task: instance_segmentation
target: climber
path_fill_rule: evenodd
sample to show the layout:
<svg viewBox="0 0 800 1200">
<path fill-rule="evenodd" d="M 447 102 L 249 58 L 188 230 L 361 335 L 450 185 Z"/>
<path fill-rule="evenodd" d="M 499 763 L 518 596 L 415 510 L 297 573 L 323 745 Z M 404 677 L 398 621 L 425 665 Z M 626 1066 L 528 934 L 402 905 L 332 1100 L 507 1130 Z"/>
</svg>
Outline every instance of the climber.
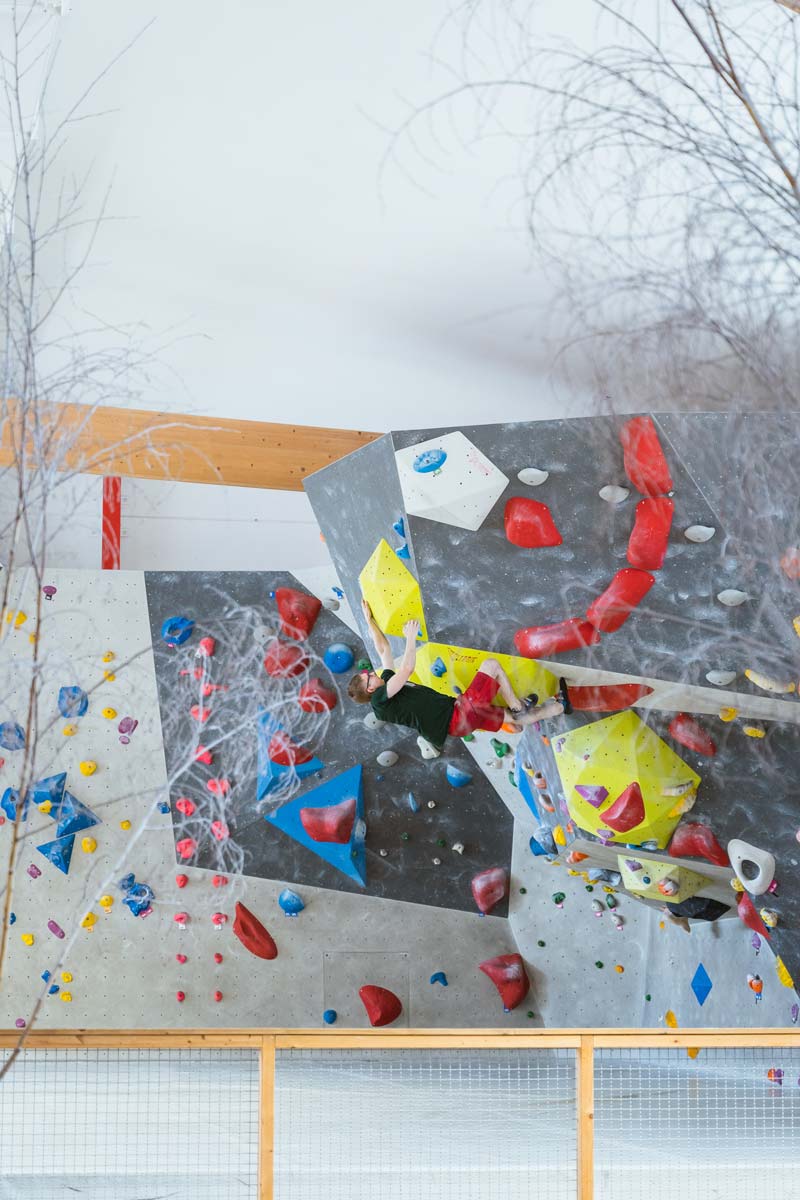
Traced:
<svg viewBox="0 0 800 1200">
<path fill-rule="evenodd" d="M 396 672 L 390 643 L 376 624 L 368 602 L 364 598 L 362 607 L 381 666 L 380 673 L 367 668 L 352 676 L 347 693 L 358 704 L 370 703 L 375 714 L 381 721 L 408 726 L 418 732 L 418 744 L 425 757 L 434 757 L 441 753 L 447 736 L 462 737 L 477 730 L 496 732 L 507 722 L 515 733 L 538 721 L 549 719 L 570 711 L 566 685 L 561 679 L 560 699 L 553 698 L 537 706 L 535 696 L 523 701 L 517 697 L 505 672 L 495 659 L 486 658 L 465 692 L 457 697 L 449 697 L 427 686 L 410 684 L 409 680 L 415 668 L 419 622 L 411 619 L 403 627 L 406 641 L 402 662 Z M 499 691 L 505 703 L 505 708 L 491 703 Z"/>
<path fill-rule="evenodd" d="M 730 906 L 712 898 L 694 896 L 677 904 L 666 904 L 662 906 L 662 910 L 672 923 L 684 929 L 686 933 L 691 933 L 690 920 L 698 920 L 706 922 L 714 922 L 730 911 Z"/>
</svg>

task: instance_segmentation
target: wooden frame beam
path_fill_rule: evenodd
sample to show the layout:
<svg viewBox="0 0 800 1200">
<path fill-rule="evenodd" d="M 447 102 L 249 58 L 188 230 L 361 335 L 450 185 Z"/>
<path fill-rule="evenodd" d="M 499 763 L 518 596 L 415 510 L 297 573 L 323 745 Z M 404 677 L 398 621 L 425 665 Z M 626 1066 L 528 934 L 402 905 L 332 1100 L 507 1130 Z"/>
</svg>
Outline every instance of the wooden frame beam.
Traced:
<svg viewBox="0 0 800 1200">
<path fill-rule="evenodd" d="M 0 468 L 14 465 L 20 444 L 26 445 L 25 459 L 33 468 L 43 465 L 59 471 L 295 491 L 302 491 L 302 479 L 377 439 L 382 434 L 355 430 L 226 419 L 111 407 L 91 407 L 72 404 L 36 406 L 39 432 L 36 442 L 30 432 L 34 412 L 11 400 L 4 402 L 0 416 Z"/>
</svg>

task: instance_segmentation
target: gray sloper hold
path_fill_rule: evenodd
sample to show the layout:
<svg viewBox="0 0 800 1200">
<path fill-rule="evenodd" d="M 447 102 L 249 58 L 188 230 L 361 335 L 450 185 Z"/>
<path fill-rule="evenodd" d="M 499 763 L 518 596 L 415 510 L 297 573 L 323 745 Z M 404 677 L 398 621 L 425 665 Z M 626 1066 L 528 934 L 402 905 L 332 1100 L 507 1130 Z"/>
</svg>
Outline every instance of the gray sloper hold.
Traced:
<svg viewBox="0 0 800 1200">
<path fill-rule="evenodd" d="M 383 726 L 386 722 L 381 721 L 373 711 L 370 711 L 365 717 L 363 722 L 366 728 L 371 730 L 375 730 Z"/>
<path fill-rule="evenodd" d="M 629 489 L 616 485 L 605 485 L 598 493 L 599 497 L 608 503 L 613 504 L 621 504 L 630 494 Z"/>
<path fill-rule="evenodd" d="M 397 753 L 391 750 L 387 750 L 380 753 L 377 757 L 377 764 L 383 767 L 390 767 L 396 765 L 399 759 Z"/>
<path fill-rule="evenodd" d="M 708 541 L 713 538 L 716 532 L 716 528 L 699 524 L 690 526 L 684 531 L 684 535 L 687 540 L 696 543 L 703 543 Z"/>
<path fill-rule="evenodd" d="M 544 483 L 549 477 L 549 472 L 533 467 L 529 467 L 519 471 L 517 477 L 520 482 L 529 486 L 538 486 Z"/>
<path fill-rule="evenodd" d="M 717 600 L 724 605 L 728 607 L 736 607 L 741 605 L 751 597 L 747 593 L 738 589 L 725 589 L 717 594 Z"/>
<path fill-rule="evenodd" d="M 736 671 L 727 671 L 713 670 L 706 673 L 705 677 L 708 682 L 716 686 L 724 687 L 733 682 L 736 677 Z"/>
</svg>

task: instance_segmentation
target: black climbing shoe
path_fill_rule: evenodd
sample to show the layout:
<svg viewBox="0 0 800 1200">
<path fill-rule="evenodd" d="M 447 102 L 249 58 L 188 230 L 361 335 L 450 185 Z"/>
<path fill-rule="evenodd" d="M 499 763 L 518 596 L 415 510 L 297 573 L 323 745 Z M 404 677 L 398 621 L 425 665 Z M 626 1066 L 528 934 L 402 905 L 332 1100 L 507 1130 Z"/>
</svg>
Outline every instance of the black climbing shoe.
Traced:
<svg viewBox="0 0 800 1200">
<path fill-rule="evenodd" d="M 539 696 L 535 692 L 530 694 L 523 699 L 523 707 L 526 711 L 535 706 L 539 703 Z"/>
<path fill-rule="evenodd" d="M 573 713 L 573 708 L 569 698 L 569 691 L 565 679 L 562 677 L 559 678 L 559 698 L 564 708 L 564 714 L 569 715 Z"/>
</svg>

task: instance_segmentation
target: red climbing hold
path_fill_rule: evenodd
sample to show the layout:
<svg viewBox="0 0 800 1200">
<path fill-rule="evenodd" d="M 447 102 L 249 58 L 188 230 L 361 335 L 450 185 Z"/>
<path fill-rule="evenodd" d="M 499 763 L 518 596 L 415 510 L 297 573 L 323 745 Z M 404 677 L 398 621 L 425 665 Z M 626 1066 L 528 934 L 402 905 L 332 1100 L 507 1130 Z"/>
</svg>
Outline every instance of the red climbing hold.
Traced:
<svg viewBox="0 0 800 1200">
<path fill-rule="evenodd" d="M 518 652 L 525 657 L 538 658 L 565 651 L 582 648 L 599 643 L 600 637 L 593 625 L 583 619 L 573 618 L 555 624 L 529 627 L 518 630 L 514 637 L 514 643 Z"/>
<path fill-rule="evenodd" d="M 233 932 L 246 948 L 254 955 L 260 958 L 271 960 L 277 957 L 278 949 L 272 937 L 261 923 L 244 905 L 237 901 Z"/>
<path fill-rule="evenodd" d="M 218 841 L 225 841 L 230 835 L 229 827 L 223 822 L 219 820 L 214 820 L 211 825 L 211 832 Z"/>
<path fill-rule="evenodd" d="M 694 856 L 701 857 L 719 866 L 729 866 L 729 858 L 725 850 L 717 840 L 709 826 L 700 822 L 690 822 L 679 825 L 672 838 L 669 848 L 669 854 L 674 857 Z"/>
<path fill-rule="evenodd" d="M 197 849 L 197 844 L 195 840 L 191 838 L 186 838 L 176 842 L 176 849 L 181 858 L 185 860 L 191 858 L 195 853 Z"/>
<path fill-rule="evenodd" d="M 216 643 L 214 638 L 210 637 L 204 637 L 199 641 L 196 653 L 206 657 L 214 656 Z"/>
<path fill-rule="evenodd" d="M 318 678 L 313 678 L 301 687 L 298 694 L 298 704 L 304 712 L 315 713 L 331 710 L 335 707 L 338 701 L 337 693 L 323 684 Z"/>
<path fill-rule="evenodd" d="M 574 710 L 596 712 L 617 712 L 630 707 L 653 692 L 651 687 L 640 684 L 626 684 L 577 687 L 569 686 L 569 700 Z"/>
<path fill-rule="evenodd" d="M 210 708 L 197 705 L 193 705 L 190 710 L 192 718 L 200 723 L 205 723 L 211 715 L 211 710 Z"/>
<path fill-rule="evenodd" d="M 359 989 L 359 996 L 365 1008 L 371 1026 L 375 1027 L 386 1026 L 398 1019 L 402 1012 L 402 1004 L 399 998 L 390 990 L 374 985 L 365 985 Z"/>
<path fill-rule="evenodd" d="M 322 607 L 321 602 L 315 597 L 290 588 L 277 588 L 275 594 L 276 603 L 281 620 L 281 631 L 285 636 L 298 640 L 309 637 Z"/>
<path fill-rule="evenodd" d="M 526 497 L 514 497 L 508 501 L 505 507 L 504 520 L 506 537 L 512 544 L 524 548 L 538 548 L 562 545 L 563 539 L 546 504 Z"/>
<path fill-rule="evenodd" d="M 181 964 L 185 964 L 188 960 L 186 955 L 178 952 L 175 956 L 177 962 Z"/>
<path fill-rule="evenodd" d="M 344 844 L 350 841 L 356 817 L 356 799 L 352 797 L 339 802 L 339 804 L 320 808 L 306 807 L 300 809 L 300 819 L 306 833 L 313 841 Z"/>
<path fill-rule="evenodd" d="M 187 886 L 188 882 L 188 877 L 184 874 L 180 874 L 176 876 L 176 883 L 178 887 L 182 889 Z"/>
<path fill-rule="evenodd" d="M 221 1002 L 223 998 L 223 994 L 220 990 L 216 990 L 213 995 L 215 1002 Z"/>
<path fill-rule="evenodd" d="M 669 724 L 669 734 L 673 739 L 694 752 L 708 756 L 714 756 L 717 752 L 717 747 L 713 740 L 694 718 L 685 713 L 681 712 Z"/>
<path fill-rule="evenodd" d="M 309 661 L 302 649 L 298 646 L 280 642 L 276 637 L 268 644 L 264 661 L 264 666 L 267 672 L 273 677 L 284 678 L 299 675 L 307 668 Z"/>
<path fill-rule="evenodd" d="M 201 745 L 198 745 L 195 755 L 195 760 L 204 764 L 209 765 L 213 762 L 213 754 L 205 747 Z"/>
<path fill-rule="evenodd" d="M 627 555 L 628 561 L 633 567 L 656 571 L 662 567 L 666 553 L 674 511 L 673 500 L 664 496 L 640 500 L 637 505 L 635 523 L 628 542 Z"/>
<path fill-rule="evenodd" d="M 185 993 L 179 990 L 176 994 L 176 1000 L 181 1004 L 185 999 Z"/>
<path fill-rule="evenodd" d="M 213 956 L 214 962 L 217 964 L 221 964 L 223 961 L 223 956 L 220 952 L 215 952 Z"/>
<path fill-rule="evenodd" d="M 222 875 L 217 874 L 212 877 L 212 885 L 216 888 L 228 885 L 228 878 Z"/>
<path fill-rule="evenodd" d="M 485 870 L 476 875 L 471 882 L 471 889 L 476 904 L 481 914 L 487 914 L 508 895 L 508 873 L 504 867 L 494 867 Z"/>
<path fill-rule="evenodd" d="M 620 432 L 620 439 L 623 447 L 625 471 L 632 484 L 644 495 L 654 497 L 673 490 L 673 483 L 654 423 L 650 416 L 640 416 L 627 421 Z"/>
<path fill-rule="evenodd" d="M 479 969 L 491 979 L 499 993 L 505 1010 L 510 1011 L 517 1007 L 527 995 L 530 987 L 530 982 L 521 956 L 517 953 L 497 956 L 479 964 Z"/>
<path fill-rule="evenodd" d="M 591 604 L 586 614 L 587 620 L 601 632 L 614 632 L 626 621 L 631 612 L 641 601 L 655 582 L 655 577 L 647 571 L 629 568 L 624 568 L 618 571 L 605 591 Z"/>
<path fill-rule="evenodd" d="M 600 814 L 600 820 L 607 826 L 618 833 L 626 833 L 642 823 L 645 818 L 644 802 L 639 783 L 635 780 L 624 790 L 611 807 Z"/>
<path fill-rule="evenodd" d="M 225 778 L 211 778 L 206 783 L 206 787 L 212 794 L 224 796 L 228 794 L 231 786 L 229 780 Z"/>
<path fill-rule="evenodd" d="M 312 751 L 298 745 L 283 731 L 277 733 L 271 738 L 268 749 L 268 757 L 273 763 L 283 766 L 292 766 L 310 761 L 314 756 Z"/>
<path fill-rule="evenodd" d="M 737 900 L 737 911 L 740 918 L 745 925 L 755 932 L 768 939 L 770 938 L 770 933 L 757 911 L 747 892 L 741 892 Z"/>
<path fill-rule="evenodd" d="M 196 807 L 193 801 L 187 797 L 180 797 L 175 804 L 176 809 L 185 816 L 189 817 L 193 815 Z"/>
</svg>

